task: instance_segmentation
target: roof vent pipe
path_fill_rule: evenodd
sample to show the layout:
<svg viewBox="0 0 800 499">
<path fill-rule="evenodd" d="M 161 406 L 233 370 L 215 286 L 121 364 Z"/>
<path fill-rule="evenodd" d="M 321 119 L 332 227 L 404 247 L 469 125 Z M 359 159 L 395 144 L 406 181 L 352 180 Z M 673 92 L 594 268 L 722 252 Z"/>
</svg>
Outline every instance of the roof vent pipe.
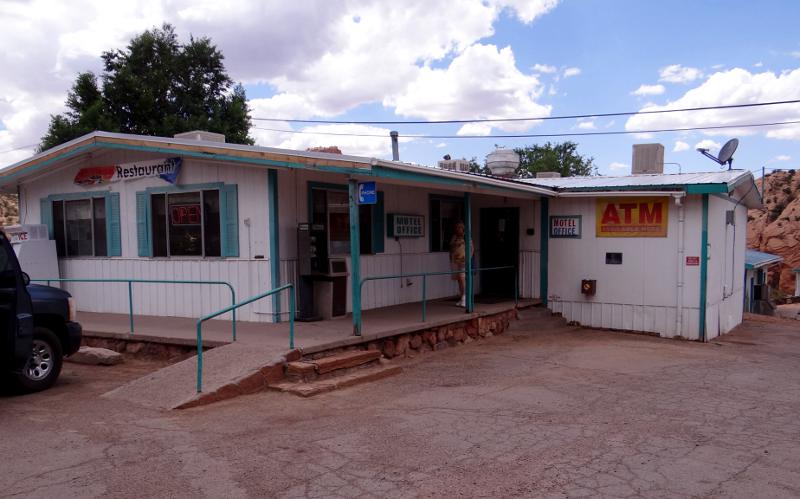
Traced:
<svg viewBox="0 0 800 499">
<path fill-rule="evenodd" d="M 392 146 L 392 161 L 399 161 L 399 152 L 398 135 L 398 131 L 390 131 L 390 134 Z"/>
</svg>

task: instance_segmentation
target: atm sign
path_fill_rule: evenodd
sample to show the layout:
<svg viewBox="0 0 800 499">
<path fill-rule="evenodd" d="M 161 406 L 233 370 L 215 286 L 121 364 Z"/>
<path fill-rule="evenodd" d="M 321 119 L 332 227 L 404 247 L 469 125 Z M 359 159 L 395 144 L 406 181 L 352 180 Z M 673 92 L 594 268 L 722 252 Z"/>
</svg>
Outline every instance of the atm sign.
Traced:
<svg viewBox="0 0 800 499">
<path fill-rule="evenodd" d="M 660 198 L 644 197 L 642 198 L 598 198 L 596 206 L 596 237 L 667 237 L 667 230 L 669 198 Z"/>
</svg>

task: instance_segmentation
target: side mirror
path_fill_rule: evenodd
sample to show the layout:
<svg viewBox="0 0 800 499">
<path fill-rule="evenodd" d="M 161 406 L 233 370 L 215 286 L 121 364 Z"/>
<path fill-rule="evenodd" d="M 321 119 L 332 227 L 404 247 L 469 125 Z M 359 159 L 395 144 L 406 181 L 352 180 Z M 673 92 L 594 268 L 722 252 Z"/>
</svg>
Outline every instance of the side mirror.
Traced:
<svg viewBox="0 0 800 499">
<path fill-rule="evenodd" d="M 31 280 L 29 275 L 25 272 L 22 272 L 22 279 L 24 286 L 26 286 L 30 285 Z"/>
</svg>

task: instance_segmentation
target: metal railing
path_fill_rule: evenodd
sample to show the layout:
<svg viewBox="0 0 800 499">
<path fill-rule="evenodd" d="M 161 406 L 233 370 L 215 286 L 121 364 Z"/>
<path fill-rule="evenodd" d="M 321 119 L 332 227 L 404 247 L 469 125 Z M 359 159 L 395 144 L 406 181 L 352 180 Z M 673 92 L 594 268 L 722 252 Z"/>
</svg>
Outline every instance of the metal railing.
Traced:
<svg viewBox="0 0 800 499">
<path fill-rule="evenodd" d="M 203 351 L 202 344 L 202 324 L 206 321 L 229 312 L 235 313 L 235 310 L 243 306 L 264 298 L 281 292 L 285 290 L 290 290 L 289 295 L 289 348 L 294 349 L 295 306 L 294 284 L 286 284 L 279 287 L 261 294 L 251 297 L 239 303 L 235 303 L 230 306 L 211 314 L 205 316 L 198 319 L 196 327 L 197 343 L 197 393 L 202 393 L 202 387 Z"/>
<path fill-rule="evenodd" d="M 71 278 L 53 278 L 49 279 L 31 279 L 31 282 L 46 282 L 49 286 L 51 282 L 68 283 L 127 283 L 128 293 L 129 315 L 129 320 L 130 334 L 134 334 L 133 295 L 133 283 L 146 284 L 191 284 L 214 285 L 222 285 L 227 286 L 231 294 L 231 303 L 233 306 L 236 302 L 235 290 L 231 284 L 225 281 L 210 281 L 176 280 L 141 279 L 95 278 L 89 279 Z M 235 310 L 232 313 L 232 339 L 236 342 L 236 315 Z"/>
<path fill-rule="evenodd" d="M 398 274 L 378 276 L 371 276 L 362 279 L 360 283 L 360 289 L 363 293 L 363 285 L 368 281 L 375 281 L 379 280 L 416 277 L 422 277 L 422 285 L 421 289 L 422 297 L 421 306 L 422 304 L 422 322 L 426 322 L 427 296 L 427 276 L 451 275 L 465 272 L 465 270 L 452 270 L 450 271 L 431 272 L 407 274 Z M 477 272 L 501 270 L 506 270 L 511 269 L 515 270 L 514 287 L 514 302 L 517 306 L 519 293 L 518 272 L 516 266 L 500 266 L 496 267 L 476 268 L 472 269 L 473 273 Z"/>
</svg>

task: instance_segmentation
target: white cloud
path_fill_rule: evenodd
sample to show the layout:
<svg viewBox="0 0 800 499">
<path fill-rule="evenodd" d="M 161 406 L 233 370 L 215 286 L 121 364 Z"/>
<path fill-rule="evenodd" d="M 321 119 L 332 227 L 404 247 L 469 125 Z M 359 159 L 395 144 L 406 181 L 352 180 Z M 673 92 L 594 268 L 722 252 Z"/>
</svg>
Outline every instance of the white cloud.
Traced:
<svg viewBox="0 0 800 499">
<path fill-rule="evenodd" d="M 513 116 L 549 116 L 552 106 L 539 104 L 535 101 L 541 96 L 543 88 L 536 76 L 522 73 L 518 70 L 510 47 L 499 49 L 492 45 L 474 44 L 454 59 L 447 68 L 441 69 L 428 67 L 420 68 L 415 78 L 406 85 L 402 92 L 384 99 L 383 104 L 388 107 L 394 107 L 397 115 L 420 117 L 431 120 L 451 119 L 498 118 Z M 524 131 L 537 122 L 500 122 L 489 124 L 467 124 L 460 130 L 460 134 L 489 134 L 494 127 L 507 131 Z"/>
<path fill-rule="evenodd" d="M 100 55 L 105 50 L 123 48 L 131 37 L 166 21 L 174 23 L 183 42 L 191 34 L 210 37 L 225 55 L 226 68 L 233 79 L 247 84 L 266 83 L 276 95 L 252 100 L 253 115 L 288 117 L 334 116 L 358 106 L 397 100 L 410 115 L 418 115 L 408 88 L 430 90 L 423 84 L 435 63 L 450 75 L 460 72 L 459 65 L 474 60 L 475 44 L 494 34 L 496 21 L 506 12 L 522 23 L 531 23 L 557 6 L 556 0 L 494 0 L 467 2 L 412 0 L 392 4 L 376 0 L 331 0 L 317 3 L 244 0 L 232 3 L 207 0 L 146 0 L 142 2 L 117 2 L 32 0 L 28 2 L 3 1 L 3 28 L 0 32 L 0 67 L 14 69 L 3 73 L 0 84 L 0 152 L 39 141 L 46 129 L 50 114 L 63 112 L 66 95 L 78 71 L 101 69 Z M 489 97 L 486 114 L 549 113 L 549 107 L 535 104 L 541 90 L 534 77 L 511 67 L 513 56 L 510 47 L 485 56 L 494 72 L 480 82 L 481 67 L 469 66 L 476 74 L 448 96 L 467 99 L 473 91 L 479 98 Z M 0 154 L 0 165 L 7 164 L 28 152 Z M 460 106 L 452 103 L 438 106 L 438 112 L 461 112 Z M 437 83 L 453 81 L 450 76 L 438 78 Z"/>
<path fill-rule="evenodd" d="M 800 58 L 800 51 L 794 51 L 789 54 L 793 57 L 798 58 Z"/>
<path fill-rule="evenodd" d="M 660 71 L 660 76 L 659 81 L 674 83 L 686 83 L 691 82 L 703 76 L 701 69 L 690 67 L 685 67 L 679 64 L 675 64 L 664 67 Z"/>
<path fill-rule="evenodd" d="M 443 148 L 447 147 L 447 143 L 441 142 L 435 145 L 436 148 Z"/>
<path fill-rule="evenodd" d="M 685 151 L 690 149 L 690 147 L 688 143 L 683 141 L 677 140 L 674 145 L 673 152 L 680 152 Z"/>
<path fill-rule="evenodd" d="M 752 73 L 740 67 L 713 74 L 698 86 L 689 90 L 681 97 L 665 105 L 646 105 L 640 110 L 662 110 L 695 107 L 701 107 L 800 99 L 800 68 L 778 74 L 772 72 Z M 800 115 L 800 104 L 781 105 L 734 109 L 716 109 L 692 112 L 640 115 L 631 116 L 627 121 L 625 127 L 628 131 L 667 128 L 681 128 L 788 121 Z M 707 136 L 740 136 L 761 133 L 770 138 L 800 140 L 800 126 L 795 125 L 757 128 L 736 128 L 702 131 Z"/>
<path fill-rule="evenodd" d="M 710 139 L 705 139 L 695 144 L 694 149 L 705 149 L 711 152 L 718 151 L 722 145 Z"/>
<path fill-rule="evenodd" d="M 391 158 L 391 142 L 388 128 L 356 124 L 333 124 L 315 125 L 296 130 L 303 133 L 294 133 L 288 123 L 274 124 L 263 128 L 286 129 L 286 132 L 277 132 L 254 128 L 251 132 L 258 145 L 288 149 L 303 150 L 314 147 L 338 146 L 343 154 L 387 158 Z M 413 140 L 413 138 L 400 136 L 399 141 L 404 144 Z M 370 136 L 336 135 L 338 134 L 357 134 Z"/>
<path fill-rule="evenodd" d="M 633 95 L 641 96 L 658 95 L 663 94 L 665 90 L 665 86 L 658 84 L 652 85 L 642 84 L 639 88 L 630 93 Z"/>
<path fill-rule="evenodd" d="M 587 130 L 592 130 L 596 129 L 596 126 L 594 120 L 579 120 L 577 127 L 578 129 Z"/>
<path fill-rule="evenodd" d="M 551 65 L 539 64 L 538 63 L 533 65 L 531 69 L 536 72 L 547 74 L 551 74 L 557 71 L 556 67 Z"/>
<path fill-rule="evenodd" d="M 620 162 L 613 162 L 609 164 L 609 169 L 613 171 L 626 170 L 630 168 L 628 165 Z"/>
<path fill-rule="evenodd" d="M 791 156 L 787 155 L 779 155 L 774 158 L 774 161 L 781 162 L 785 161 L 789 161 L 791 160 Z"/>
<path fill-rule="evenodd" d="M 755 66 L 753 67 L 759 68 L 763 67 L 763 62 L 759 62 L 761 61 L 758 62 L 752 65 Z"/>
<path fill-rule="evenodd" d="M 563 77 L 566 78 L 576 76 L 581 74 L 581 69 L 577 67 L 569 67 L 565 69 L 563 73 Z"/>
</svg>

